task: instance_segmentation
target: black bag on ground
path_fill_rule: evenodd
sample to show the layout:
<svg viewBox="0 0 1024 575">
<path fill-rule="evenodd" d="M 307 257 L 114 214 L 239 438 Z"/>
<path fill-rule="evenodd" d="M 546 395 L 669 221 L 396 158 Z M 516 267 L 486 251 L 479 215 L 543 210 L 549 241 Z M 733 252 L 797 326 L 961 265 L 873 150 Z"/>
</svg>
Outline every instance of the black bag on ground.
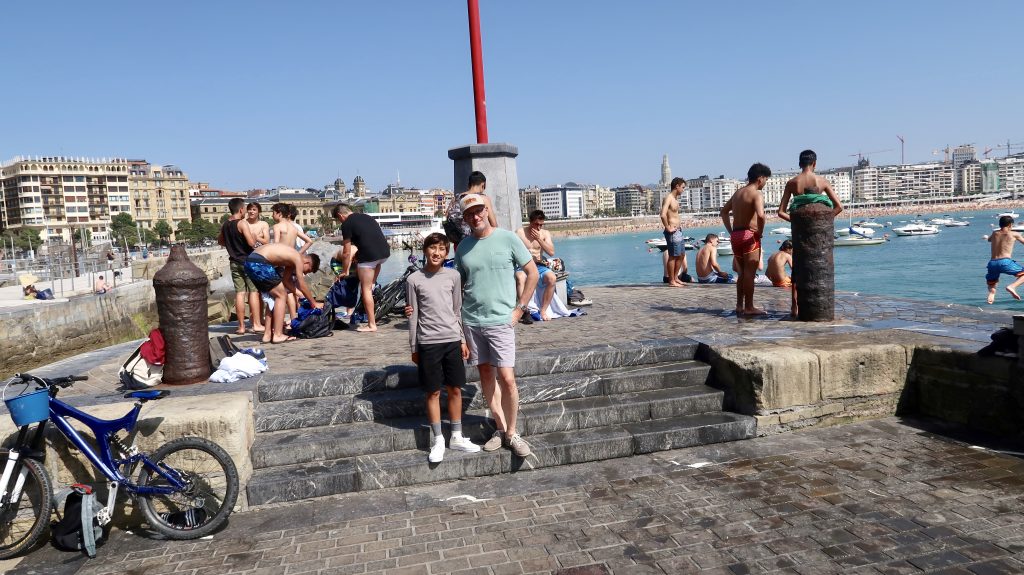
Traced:
<svg viewBox="0 0 1024 575">
<path fill-rule="evenodd" d="M 212 370 L 216 371 L 219 367 L 221 360 L 231 356 L 241 350 L 233 343 L 228 335 L 220 335 L 209 339 L 211 364 Z"/>
<path fill-rule="evenodd" d="M 334 309 L 330 301 L 325 301 L 320 313 L 309 313 L 299 324 L 297 328 L 292 330 L 292 335 L 301 339 L 309 339 L 323 337 L 332 336 L 335 319 Z"/>
<path fill-rule="evenodd" d="M 983 348 L 977 352 L 979 356 L 1010 355 L 1016 356 L 1019 351 L 1018 337 L 1012 329 L 1004 327 L 991 334 L 992 343 Z"/>
<path fill-rule="evenodd" d="M 84 486 L 73 485 L 64 497 L 64 504 L 63 513 L 56 522 L 51 523 L 51 534 L 54 545 L 60 549 L 70 551 L 85 551 L 91 558 L 96 556 L 96 547 L 103 544 L 106 539 L 106 533 L 95 516 L 102 507 L 96 502 L 95 496 L 90 489 Z M 57 506 L 59 506 L 61 494 L 57 494 Z M 87 531 L 82 528 L 86 523 L 91 528 Z"/>
</svg>

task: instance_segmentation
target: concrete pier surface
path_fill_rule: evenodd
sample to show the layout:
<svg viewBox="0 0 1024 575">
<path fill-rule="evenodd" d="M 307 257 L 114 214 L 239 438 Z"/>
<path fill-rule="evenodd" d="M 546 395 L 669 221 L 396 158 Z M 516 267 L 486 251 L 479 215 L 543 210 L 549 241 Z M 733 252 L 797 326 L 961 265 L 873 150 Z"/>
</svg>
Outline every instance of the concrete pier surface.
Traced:
<svg viewBox="0 0 1024 575">
<path fill-rule="evenodd" d="M 915 402 L 942 416 L 958 396 L 951 392 L 930 403 L 906 391 L 931 381 L 933 367 L 1013 380 L 1017 360 L 994 357 L 994 363 L 970 363 L 994 330 L 1014 325 L 1012 312 L 837 292 L 835 322 L 803 323 L 789 319 L 789 291 L 758 287 L 754 302 L 770 312 L 752 320 L 735 317 L 735 286 L 670 287 L 647 285 L 583 288 L 593 303 L 586 316 L 516 327 L 520 358 L 534 352 L 687 337 L 702 343 L 698 357 L 726 387 L 727 408 L 756 416 L 760 438 L 520 473 L 342 495 L 236 513 L 227 528 L 210 539 L 192 543 L 158 542 L 118 528 L 94 561 L 44 546 L 9 568 L 11 573 L 427 573 L 1024 573 L 1024 466 L 1014 447 L 992 442 L 992 436 L 972 436 L 967 444 L 929 418 L 893 418 L 899 404 Z M 395 316 L 375 334 L 336 330 L 333 337 L 265 346 L 269 367 L 264 379 L 322 377 L 322 372 L 356 367 L 379 368 L 411 365 L 405 319 Z M 116 372 L 135 344 L 127 343 L 33 370 L 41 375 L 88 374 L 92 379 L 65 395 L 76 405 L 120 403 Z M 245 410 L 238 398 L 253 393 L 261 377 L 234 383 L 172 387 L 172 398 L 230 394 L 232 409 Z M 201 413 L 194 400 L 178 413 L 171 409 L 163 418 Z M 259 345 L 259 335 L 232 337 L 240 347 Z M 942 418 L 977 427 L 977 415 Z M 222 433 L 251 435 L 252 431 L 227 428 Z M 229 334 L 235 326 L 222 326 L 211 331 Z M 244 452 L 244 438 L 232 454 Z"/>
</svg>

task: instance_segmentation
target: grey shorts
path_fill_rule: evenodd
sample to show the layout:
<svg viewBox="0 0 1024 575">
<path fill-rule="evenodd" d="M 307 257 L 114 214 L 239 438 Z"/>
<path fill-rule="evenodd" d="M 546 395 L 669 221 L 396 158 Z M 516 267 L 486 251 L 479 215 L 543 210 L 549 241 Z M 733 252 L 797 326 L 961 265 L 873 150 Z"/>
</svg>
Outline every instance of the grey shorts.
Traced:
<svg viewBox="0 0 1024 575">
<path fill-rule="evenodd" d="M 488 364 L 495 367 L 515 367 L 515 340 L 514 325 L 502 325 L 482 327 L 464 325 L 464 333 L 470 353 L 468 364 L 473 365 Z"/>
</svg>

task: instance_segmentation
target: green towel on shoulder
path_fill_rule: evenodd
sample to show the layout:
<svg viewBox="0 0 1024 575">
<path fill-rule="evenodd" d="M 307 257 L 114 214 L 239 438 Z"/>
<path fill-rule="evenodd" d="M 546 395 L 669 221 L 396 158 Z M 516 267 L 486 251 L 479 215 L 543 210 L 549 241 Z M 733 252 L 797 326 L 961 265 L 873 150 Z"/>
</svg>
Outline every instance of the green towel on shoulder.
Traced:
<svg viewBox="0 0 1024 575">
<path fill-rule="evenodd" d="M 826 194 L 821 194 L 806 193 L 793 196 L 789 208 L 790 212 L 796 210 L 806 205 L 814 203 L 820 203 L 826 205 L 830 208 L 834 207 L 832 202 Z"/>
</svg>

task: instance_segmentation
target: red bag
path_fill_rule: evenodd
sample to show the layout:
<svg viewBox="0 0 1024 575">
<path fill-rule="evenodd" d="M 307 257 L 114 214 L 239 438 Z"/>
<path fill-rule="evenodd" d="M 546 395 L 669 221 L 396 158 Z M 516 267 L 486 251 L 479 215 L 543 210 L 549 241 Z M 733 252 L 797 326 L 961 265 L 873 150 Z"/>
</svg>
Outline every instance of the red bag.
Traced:
<svg viewBox="0 0 1024 575">
<path fill-rule="evenodd" d="M 154 328 L 149 334 L 149 339 L 141 345 L 140 353 L 147 363 L 151 365 L 162 366 L 165 361 L 165 341 L 159 328 Z"/>
</svg>

